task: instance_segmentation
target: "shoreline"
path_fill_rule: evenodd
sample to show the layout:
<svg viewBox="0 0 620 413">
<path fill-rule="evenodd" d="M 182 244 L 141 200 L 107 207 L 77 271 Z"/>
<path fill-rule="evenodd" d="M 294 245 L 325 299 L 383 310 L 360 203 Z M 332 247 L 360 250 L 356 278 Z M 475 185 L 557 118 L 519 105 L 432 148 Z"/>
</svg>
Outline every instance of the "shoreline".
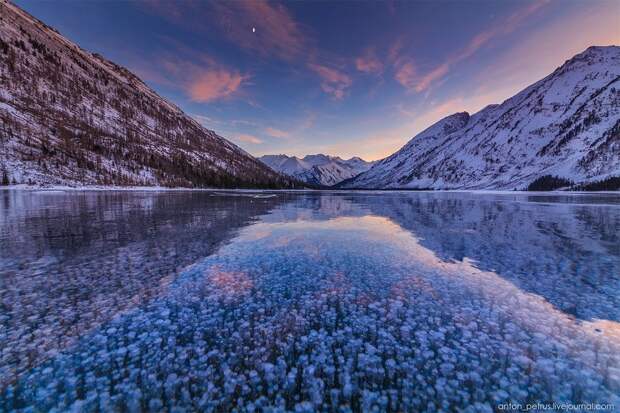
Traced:
<svg viewBox="0 0 620 413">
<path fill-rule="evenodd" d="M 310 188 L 302 189 L 265 189 L 257 188 L 253 189 L 243 188 L 197 188 L 175 187 L 149 186 L 102 186 L 98 185 L 72 186 L 61 185 L 41 186 L 33 185 L 19 184 L 17 185 L 0 186 L 0 190 L 26 191 L 43 192 L 59 192 L 98 191 L 105 192 L 109 191 L 144 192 L 259 192 L 303 193 L 303 192 L 360 193 L 419 192 L 422 193 L 463 193 L 486 194 L 520 194 L 535 195 L 540 194 L 563 195 L 608 194 L 616 194 L 620 195 L 620 191 L 539 191 L 488 189 L 409 189 L 405 188 L 365 189 L 352 189 L 330 188 L 314 189 Z"/>
</svg>

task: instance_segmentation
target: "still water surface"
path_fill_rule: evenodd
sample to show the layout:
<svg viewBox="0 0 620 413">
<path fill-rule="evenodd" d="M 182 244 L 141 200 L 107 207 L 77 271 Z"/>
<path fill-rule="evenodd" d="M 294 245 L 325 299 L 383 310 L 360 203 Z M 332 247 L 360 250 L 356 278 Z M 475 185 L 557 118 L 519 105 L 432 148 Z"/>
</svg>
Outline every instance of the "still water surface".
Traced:
<svg viewBox="0 0 620 413">
<path fill-rule="evenodd" d="M 0 190 L 0 412 L 20 409 L 94 411 L 261 411 L 405 411 L 496 410 L 503 402 L 592 402 L 620 404 L 620 194 L 506 194 L 395 192 L 311 192 L 72 192 Z"/>
</svg>

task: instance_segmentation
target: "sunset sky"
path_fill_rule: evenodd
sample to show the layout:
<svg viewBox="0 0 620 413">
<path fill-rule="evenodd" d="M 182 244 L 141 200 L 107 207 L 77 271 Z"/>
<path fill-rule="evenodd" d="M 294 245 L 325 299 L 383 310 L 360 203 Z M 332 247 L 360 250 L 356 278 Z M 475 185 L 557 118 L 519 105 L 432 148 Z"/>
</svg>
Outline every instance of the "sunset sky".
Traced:
<svg viewBox="0 0 620 413">
<path fill-rule="evenodd" d="M 552 71 L 566 60 L 591 45 L 620 44 L 620 1 L 543 1 L 305 2 L 230 1 L 226 2 L 185 1 L 31 1 L 15 0 L 16 4 L 52 26 L 87 50 L 97 52 L 133 71 L 157 91 L 206 126 L 255 155 L 282 153 L 293 155 L 324 153 L 345 157 L 360 156 L 368 160 L 380 159 L 399 149 L 410 138 L 444 116 L 460 111 L 474 112 L 491 103 L 499 103 Z"/>
</svg>

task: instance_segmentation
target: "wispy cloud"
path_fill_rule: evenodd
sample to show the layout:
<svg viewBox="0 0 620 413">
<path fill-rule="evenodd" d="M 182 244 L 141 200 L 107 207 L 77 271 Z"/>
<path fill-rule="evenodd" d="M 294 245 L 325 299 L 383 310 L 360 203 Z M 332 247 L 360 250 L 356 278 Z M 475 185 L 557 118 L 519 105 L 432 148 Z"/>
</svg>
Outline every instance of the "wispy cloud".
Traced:
<svg viewBox="0 0 620 413">
<path fill-rule="evenodd" d="M 290 137 L 290 133 L 282 130 L 270 127 L 265 128 L 265 133 L 272 137 L 283 139 Z"/>
<path fill-rule="evenodd" d="M 198 114 L 192 114 L 191 116 L 199 123 L 204 126 L 208 128 L 212 128 L 215 125 L 220 125 L 222 122 L 216 119 L 212 118 L 211 117 Z"/>
<path fill-rule="evenodd" d="M 452 64 L 470 57 L 488 43 L 500 36 L 503 36 L 511 33 L 518 29 L 527 19 L 545 6 L 550 3 L 550 0 L 537 0 L 532 3 L 519 9 L 504 19 L 496 23 L 490 27 L 474 36 L 463 50 L 449 58 L 446 63 Z"/>
<path fill-rule="evenodd" d="M 398 37 L 390 46 L 388 50 L 387 61 L 393 66 L 394 74 L 394 79 L 403 86 L 406 90 L 415 90 L 416 86 L 419 82 L 420 77 L 415 62 L 411 56 L 403 54 L 402 50 L 404 46 L 404 41 L 402 37 Z"/>
<path fill-rule="evenodd" d="M 238 91 L 242 84 L 248 77 L 240 74 L 239 72 L 226 70 L 220 68 L 212 70 L 204 70 L 188 83 L 186 90 L 192 100 L 196 102 L 208 102 L 231 96 Z"/>
<path fill-rule="evenodd" d="M 240 47 L 255 52 L 260 55 L 278 58 L 293 63 L 298 63 L 305 66 L 320 77 L 321 81 L 320 85 L 322 90 L 336 99 L 342 99 L 345 95 L 346 89 L 352 85 L 352 77 L 324 62 L 328 60 L 316 46 L 314 40 L 307 34 L 310 30 L 297 21 L 285 6 L 262 0 L 242 0 L 216 3 L 216 10 L 219 15 L 219 21 L 227 36 Z"/>
<path fill-rule="evenodd" d="M 305 116 L 300 124 L 298 129 L 299 131 L 303 131 L 312 128 L 316 123 L 317 116 L 316 113 L 312 112 L 307 112 Z"/>
<path fill-rule="evenodd" d="M 191 101 L 203 103 L 240 96 L 243 87 L 249 83 L 251 76 L 236 69 L 226 66 L 205 53 L 198 53 L 186 47 L 175 44 L 174 55 L 171 51 L 148 59 L 150 60 L 134 58 L 133 68 L 143 79 L 171 88 L 181 90 Z"/>
<path fill-rule="evenodd" d="M 248 80 L 251 76 L 241 73 L 235 69 L 228 68 L 220 64 L 210 57 L 203 55 L 196 59 L 192 60 L 180 60 L 169 57 L 165 57 L 159 62 L 164 72 L 167 79 L 178 87 L 180 87 L 192 101 L 204 103 L 231 97 L 238 93 L 242 87 Z"/>
<path fill-rule="evenodd" d="M 499 37 L 508 35 L 518 29 L 531 16 L 548 4 L 550 0 L 537 0 L 532 3 L 520 8 L 512 14 L 477 34 L 467 43 L 465 47 L 450 55 L 440 64 L 426 73 L 417 73 L 412 59 L 400 55 L 402 47 L 402 41 L 398 41 L 390 48 L 389 57 L 395 67 L 395 79 L 409 91 L 420 92 L 425 91 L 438 81 L 446 76 L 454 65 L 470 57 L 482 48 Z"/>
<path fill-rule="evenodd" d="M 259 125 L 256 121 L 245 119 L 234 119 L 230 121 L 230 124 L 236 126 L 248 126 L 255 127 Z"/>
<path fill-rule="evenodd" d="M 399 37 L 389 46 L 388 51 L 388 60 L 389 62 L 394 63 L 398 61 L 401 57 L 401 52 L 404 46 L 404 41 L 402 37 Z"/>
<path fill-rule="evenodd" d="M 413 89 L 417 92 L 421 92 L 429 88 L 431 84 L 438 80 L 443 78 L 449 71 L 451 65 L 444 63 L 417 79 L 413 85 Z"/>
<path fill-rule="evenodd" d="M 149 12 L 155 13 L 177 24 L 197 32 L 207 32 L 212 26 L 205 23 L 205 16 L 213 16 L 216 28 L 230 41 L 240 48 L 260 57 L 280 59 L 295 67 L 305 68 L 319 75 L 321 90 L 336 99 L 343 99 L 346 90 L 352 83 L 351 77 L 333 66 L 342 66 L 333 62 L 340 60 L 318 48 L 311 34 L 312 30 L 296 20 L 292 14 L 284 5 L 264 0 L 247 0 L 216 2 L 184 1 L 181 8 L 177 2 L 157 0 L 147 0 Z M 245 79 L 241 73 L 216 73 L 200 79 L 200 83 L 193 86 L 190 91 L 192 98 L 210 100 L 229 95 L 239 88 Z M 367 69 L 376 70 L 377 62 L 368 62 Z"/>
<path fill-rule="evenodd" d="M 378 74 L 383 71 L 383 64 L 377 57 L 373 48 L 369 48 L 360 56 L 355 59 L 355 65 L 358 71 L 365 72 L 363 73 Z"/>
<path fill-rule="evenodd" d="M 413 60 L 407 59 L 397 63 L 394 76 L 397 81 L 403 86 L 408 89 L 415 89 L 419 79 Z"/>
<path fill-rule="evenodd" d="M 259 144 L 263 143 L 263 141 L 257 137 L 253 135 L 247 134 L 241 134 L 236 137 L 237 140 L 241 142 L 249 143 L 254 144 Z"/>
<path fill-rule="evenodd" d="M 616 3 L 596 2 L 583 2 L 584 6 L 571 11 L 564 17 L 554 19 L 544 25 L 540 25 L 520 38 L 519 42 L 506 49 L 492 62 L 477 73 L 475 81 L 482 84 L 489 90 L 496 90 L 500 87 L 511 87 L 503 97 L 511 96 L 526 87 L 534 81 L 547 75 L 563 62 L 593 45 L 620 45 L 620 29 L 618 17 L 618 13 L 610 12 L 610 6 Z M 582 27 L 589 27 L 585 32 Z M 575 32 L 580 35 L 572 36 Z M 617 7 L 612 11 L 618 11 Z"/>
<path fill-rule="evenodd" d="M 320 76 L 322 80 L 321 85 L 323 91 L 333 96 L 334 98 L 339 100 L 343 98 L 347 89 L 351 86 L 352 82 L 351 78 L 346 74 L 336 69 L 313 63 L 309 63 L 308 67 L 313 71 Z"/>
<path fill-rule="evenodd" d="M 304 34 L 304 30 L 284 6 L 263 0 L 240 0 L 214 3 L 215 10 L 218 15 L 218 21 L 225 34 L 234 42 L 241 47 L 265 56 L 274 56 L 286 60 L 294 60 L 305 54 L 308 49 L 310 41 Z"/>
</svg>

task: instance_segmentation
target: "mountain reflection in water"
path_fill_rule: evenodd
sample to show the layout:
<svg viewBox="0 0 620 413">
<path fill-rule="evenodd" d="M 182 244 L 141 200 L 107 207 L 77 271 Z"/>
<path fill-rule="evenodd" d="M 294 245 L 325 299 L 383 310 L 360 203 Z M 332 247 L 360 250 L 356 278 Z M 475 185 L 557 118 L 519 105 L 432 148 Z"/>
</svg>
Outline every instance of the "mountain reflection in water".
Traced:
<svg viewBox="0 0 620 413">
<path fill-rule="evenodd" d="M 255 194 L 247 192 L 86 192 L 46 193 L 2 191 L 0 215 L 2 322 L 0 373 L 4 391 L 0 411 L 33 406 L 39 409 L 162 410 L 180 406 L 189 410 L 221 410 L 275 407 L 281 410 L 381 410 L 492 409 L 504 401 L 617 402 L 620 385 L 620 197 L 616 195 L 552 195 L 400 192 L 328 192 Z"/>
</svg>

